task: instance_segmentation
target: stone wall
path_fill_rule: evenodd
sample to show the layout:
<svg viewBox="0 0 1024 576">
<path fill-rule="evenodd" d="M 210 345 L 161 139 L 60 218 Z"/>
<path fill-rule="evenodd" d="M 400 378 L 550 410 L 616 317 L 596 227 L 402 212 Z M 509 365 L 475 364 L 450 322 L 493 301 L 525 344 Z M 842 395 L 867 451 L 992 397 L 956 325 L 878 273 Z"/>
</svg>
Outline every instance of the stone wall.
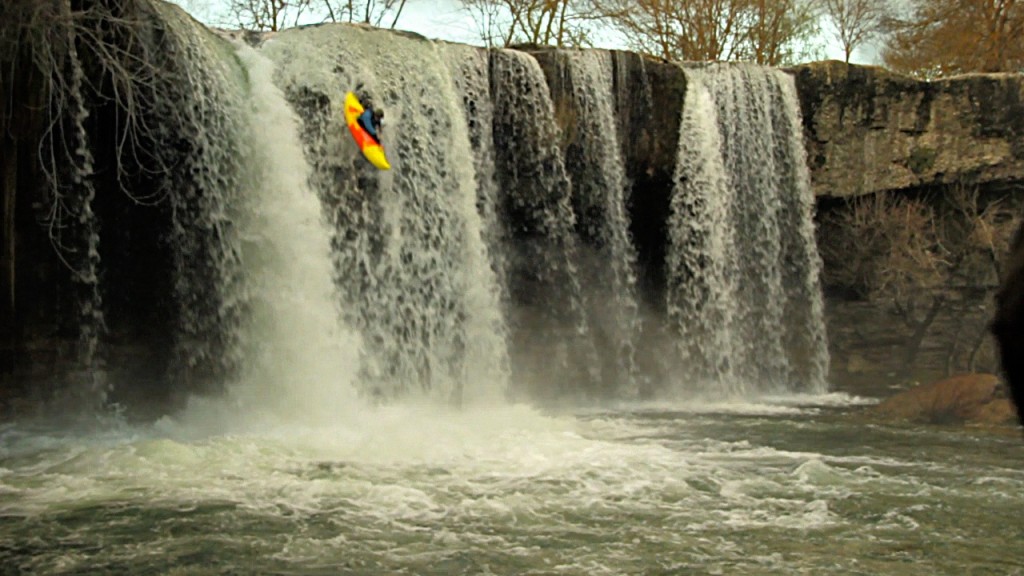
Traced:
<svg viewBox="0 0 1024 576">
<path fill-rule="evenodd" d="M 996 202 L 1004 212 L 1019 212 L 1024 182 L 1024 76 L 1017 74 L 976 74 L 926 83 L 882 69 L 827 61 L 790 68 L 796 81 L 804 117 L 805 139 L 814 190 L 819 199 L 819 215 L 851 209 L 850 199 L 867 194 L 894 194 L 923 201 L 939 209 L 950 191 L 961 186 L 980 190 L 979 209 Z M 946 374 L 975 369 L 998 371 L 1000 362 L 989 331 L 996 280 L 971 275 L 953 290 L 959 294 L 942 305 L 916 347 L 916 330 L 894 303 L 829 292 L 827 316 L 834 364 L 832 378 L 842 389 L 883 393 L 887 387 L 934 379 Z M 826 223 L 819 230 L 819 238 L 833 233 Z M 825 276 L 838 263 L 825 260 Z M 1010 228 L 1004 225 L 998 233 L 1008 237 Z M 937 226 L 949 225 L 940 219 Z"/>
<path fill-rule="evenodd" d="M 798 66 L 792 69 L 801 99 L 806 133 L 806 143 L 814 188 L 818 196 L 846 197 L 885 191 L 893 191 L 957 183 L 988 185 L 1021 181 L 1024 176 L 1024 76 L 1017 74 L 977 74 L 929 82 L 919 81 L 875 67 L 848 65 L 834 60 Z"/>
</svg>

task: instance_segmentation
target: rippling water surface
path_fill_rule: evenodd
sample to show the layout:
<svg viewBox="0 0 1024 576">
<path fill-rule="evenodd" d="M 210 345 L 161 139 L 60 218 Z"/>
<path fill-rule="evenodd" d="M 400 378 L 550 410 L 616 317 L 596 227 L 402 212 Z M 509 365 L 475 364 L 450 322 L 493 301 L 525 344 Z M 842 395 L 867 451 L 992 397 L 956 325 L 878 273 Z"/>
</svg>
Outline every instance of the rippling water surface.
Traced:
<svg viewBox="0 0 1024 576">
<path fill-rule="evenodd" d="M 881 426 L 860 419 L 849 398 L 834 395 L 748 405 L 658 406 L 552 416 L 519 406 L 460 413 L 406 406 L 369 410 L 325 427 L 250 425 L 231 430 L 172 418 L 147 427 L 114 426 L 88 430 L 22 423 L 0 426 L 0 573 L 7 574 L 706 574 L 1020 574 L 1024 561 L 1024 440 L 1018 436 L 938 428 Z"/>
</svg>

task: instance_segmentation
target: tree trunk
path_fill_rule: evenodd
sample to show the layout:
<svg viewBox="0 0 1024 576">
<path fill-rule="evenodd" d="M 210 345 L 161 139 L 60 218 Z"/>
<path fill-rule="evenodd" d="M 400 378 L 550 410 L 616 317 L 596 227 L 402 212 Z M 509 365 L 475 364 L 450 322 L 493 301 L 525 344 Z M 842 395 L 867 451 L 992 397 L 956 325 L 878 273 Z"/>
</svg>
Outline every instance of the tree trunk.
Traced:
<svg viewBox="0 0 1024 576">
<path fill-rule="evenodd" d="M 987 339 L 988 339 L 990 335 L 987 328 L 978 334 L 968 355 L 967 364 L 967 370 L 970 372 L 977 372 L 979 368 L 978 363 L 978 356 Z"/>
<path fill-rule="evenodd" d="M 911 337 L 907 340 L 903 365 L 903 373 L 901 376 L 905 378 L 910 376 L 913 372 L 917 359 L 918 354 L 929 329 L 941 311 L 945 303 L 945 297 L 941 296 L 937 296 L 932 301 L 931 305 L 925 318 L 913 325 L 914 331 Z"/>
</svg>

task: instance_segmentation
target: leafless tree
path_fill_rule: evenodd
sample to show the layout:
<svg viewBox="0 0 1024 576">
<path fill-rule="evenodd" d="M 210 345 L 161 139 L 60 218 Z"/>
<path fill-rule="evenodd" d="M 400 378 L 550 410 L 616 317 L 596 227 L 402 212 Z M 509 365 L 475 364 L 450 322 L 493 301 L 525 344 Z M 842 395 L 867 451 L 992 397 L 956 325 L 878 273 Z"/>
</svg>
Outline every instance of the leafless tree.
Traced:
<svg viewBox="0 0 1024 576">
<path fill-rule="evenodd" d="M 740 34 L 740 20 L 749 0 L 693 0 L 685 3 L 672 0 L 596 0 L 597 7 L 610 23 L 620 29 L 634 49 L 670 60 L 678 61 L 687 60 L 701 61 L 734 59 L 739 48 L 737 39 Z"/>
<path fill-rule="evenodd" d="M 883 30 L 883 26 L 890 18 L 890 11 L 889 0 L 822 0 L 822 6 L 826 16 L 831 22 L 835 29 L 835 39 L 843 46 L 845 62 L 849 63 L 851 57 L 854 50 L 879 36 Z"/>
<path fill-rule="evenodd" d="M 245 30 L 274 31 L 308 22 L 357 22 L 379 27 L 395 28 L 407 1 L 405 0 L 230 0 L 227 7 L 229 24 Z"/>
<path fill-rule="evenodd" d="M 767 65 L 777 65 L 793 62 L 802 45 L 813 36 L 815 16 L 813 0 L 694 0 L 683 2 L 672 0 L 593 0 L 600 13 L 624 34 L 634 49 L 674 61 L 748 60 Z"/>
<path fill-rule="evenodd" d="M 372 25 L 378 27 L 387 26 L 394 29 L 406 4 L 406 0 L 306 0 L 311 3 L 314 13 L 323 14 L 323 20 L 335 22 L 358 22 Z M 390 24 L 385 23 L 390 18 Z"/>
<path fill-rule="evenodd" d="M 230 0 L 228 7 L 228 12 L 234 24 L 244 30 L 271 31 L 277 31 L 286 27 L 297 25 L 305 12 L 309 9 L 311 0 Z"/>
<path fill-rule="evenodd" d="M 478 36 L 488 48 L 506 45 L 506 38 L 507 18 L 503 18 L 504 12 L 499 4 L 490 0 L 462 0 L 463 9 L 469 13 L 476 25 Z"/>
<path fill-rule="evenodd" d="M 746 0 L 746 5 L 743 11 L 739 33 L 740 58 L 768 66 L 777 66 L 796 63 L 804 46 L 818 33 L 817 24 L 817 7 L 813 0 Z"/>
<path fill-rule="evenodd" d="M 891 29 L 883 50 L 883 60 L 888 68 L 926 78 L 946 76 L 970 72 L 990 72 L 1015 71 L 1024 68 L 1024 43 L 1020 40 L 1024 32 L 1024 3 L 1020 0 L 909 0 L 910 9 L 905 16 L 892 19 L 887 26 Z"/>
<path fill-rule="evenodd" d="M 988 309 L 1000 278 L 1000 262 L 1009 249 L 1009 241 L 1019 221 L 1016 212 L 1002 202 L 983 202 L 976 187 L 955 186 L 937 203 L 886 194 L 878 194 L 853 200 L 848 208 L 837 212 L 823 222 L 823 235 L 820 248 L 825 261 L 826 285 L 844 288 L 887 308 L 902 321 L 910 332 L 904 343 L 903 365 L 908 371 L 914 366 L 924 341 L 938 318 L 944 314 L 960 325 L 947 336 L 947 369 L 976 367 L 979 351 L 989 340 L 986 324 L 991 315 Z"/>
<path fill-rule="evenodd" d="M 524 43 L 566 47 L 586 46 L 590 44 L 590 27 L 597 17 L 588 3 L 582 0 L 462 0 L 463 6 L 477 19 L 482 39 L 489 45 L 508 45 Z"/>
</svg>

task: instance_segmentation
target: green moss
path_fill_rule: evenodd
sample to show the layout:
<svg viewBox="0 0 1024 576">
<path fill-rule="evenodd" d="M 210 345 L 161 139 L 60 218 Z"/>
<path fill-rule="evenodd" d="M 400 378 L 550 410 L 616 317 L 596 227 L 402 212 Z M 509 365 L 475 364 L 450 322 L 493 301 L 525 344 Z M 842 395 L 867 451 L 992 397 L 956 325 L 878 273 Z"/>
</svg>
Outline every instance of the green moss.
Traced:
<svg viewBox="0 0 1024 576">
<path fill-rule="evenodd" d="M 925 147 L 920 147 L 912 150 L 907 161 L 907 165 L 915 174 L 919 175 L 930 170 L 934 166 L 937 154 L 935 150 Z"/>
</svg>

